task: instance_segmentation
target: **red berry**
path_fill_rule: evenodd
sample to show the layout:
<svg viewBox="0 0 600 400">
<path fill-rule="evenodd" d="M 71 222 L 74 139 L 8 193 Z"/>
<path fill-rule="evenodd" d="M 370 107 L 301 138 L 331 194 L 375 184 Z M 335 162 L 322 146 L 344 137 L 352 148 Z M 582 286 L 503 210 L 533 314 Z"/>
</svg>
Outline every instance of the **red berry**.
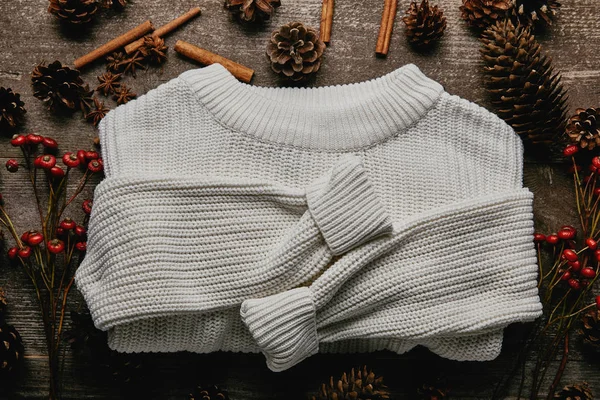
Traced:
<svg viewBox="0 0 600 400">
<path fill-rule="evenodd" d="M 68 152 L 63 155 L 62 160 L 64 164 L 68 167 L 73 168 L 77 167 L 80 163 L 80 161 L 75 153 Z"/>
<path fill-rule="evenodd" d="M 102 159 L 99 159 L 95 160 L 91 160 L 88 164 L 88 168 L 91 172 L 95 173 L 100 172 L 103 170 L 103 164 Z"/>
<path fill-rule="evenodd" d="M 582 288 L 586 288 L 589 284 L 589 281 L 584 279 L 583 281 L 582 279 L 580 283 Z"/>
<path fill-rule="evenodd" d="M 26 259 L 30 257 L 31 255 L 31 248 L 27 246 L 25 246 L 19 250 L 18 251 L 18 256 L 21 258 Z"/>
<path fill-rule="evenodd" d="M 85 158 L 88 160 L 98 159 L 99 157 L 99 153 L 95 151 L 86 151 L 85 154 Z"/>
<path fill-rule="evenodd" d="M 557 234 L 560 239 L 563 240 L 570 240 L 574 238 L 576 234 L 574 231 L 566 229 L 560 229 Z"/>
<path fill-rule="evenodd" d="M 31 246 L 36 246 L 43 242 L 44 238 L 42 234 L 38 232 L 31 232 L 28 237 L 27 239 L 27 243 Z"/>
<path fill-rule="evenodd" d="M 87 232 L 85 227 L 81 226 L 82 225 L 77 225 L 74 229 L 75 234 L 78 236 L 82 236 L 86 235 Z"/>
<path fill-rule="evenodd" d="M 546 237 L 546 241 L 550 244 L 555 245 L 559 242 L 559 239 L 557 235 L 555 234 L 551 234 L 553 235 L 549 235 Z"/>
<path fill-rule="evenodd" d="M 49 170 L 53 167 L 54 167 L 56 163 L 56 158 L 52 155 L 46 154 L 37 157 L 34 162 L 34 164 L 36 167 L 45 169 Z"/>
<path fill-rule="evenodd" d="M 600 196 L 600 188 L 595 188 L 594 191 L 594 195 L 596 196 Z"/>
<path fill-rule="evenodd" d="M 571 269 L 575 271 L 579 271 L 581 268 L 581 264 L 579 260 L 572 262 L 568 262 L 568 264 L 571 268 Z"/>
<path fill-rule="evenodd" d="M 91 199 L 87 199 L 82 202 L 82 208 L 85 214 L 89 215 L 91 212 L 93 204 L 93 202 Z"/>
<path fill-rule="evenodd" d="M 61 178 L 65 176 L 65 173 L 63 169 L 57 166 L 55 166 L 50 169 L 50 173 L 52 177 L 57 178 Z"/>
<path fill-rule="evenodd" d="M 538 233 L 534 233 L 534 242 L 536 242 L 537 243 L 546 241 L 546 236 L 544 234 Z"/>
<path fill-rule="evenodd" d="M 57 141 L 53 139 L 48 137 L 44 137 L 42 141 L 42 145 L 47 148 L 50 149 L 55 149 L 59 146 L 58 145 Z"/>
<path fill-rule="evenodd" d="M 60 227 L 59 226 L 56 230 L 56 236 L 57 236 L 61 237 L 65 235 L 66 232 L 64 228 Z"/>
<path fill-rule="evenodd" d="M 21 236 L 21 238 L 20 238 L 22 242 L 27 242 L 30 234 L 31 232 L 32 231 L 28 231 L 24 232 Z"/>
<path fill-rule="evenodd" d="M 77 242 L 75 245 L 75 247 L 78 251 L 83 252 L 85 252 L 87 249 L 87 242 Z"/>
<path fill-rule="evenodd" d="M 599 249 L 595 251 L 594 254 L 596 261 L 600 262 L 600 249 Z"/>
<path fill-rule="evenodd" d="M 18 253 L 18 249 L 17 247 L 13 247 L 8 250 L 8 257 L 11 259 L 15 259 L 17 257 Z"/>
<path fill-rule="evenodd" d="M 65 230 L 71 230 L 75 228 L 76 227 L 76 223 L 70 218 L 65 218 L 64 220 L 60 222 L 60 227 L 64 229 Z"/>
<path fill-rule="evenodd" d="M 596 250 L 597 248 L 597 243 L 594 239 L 590 238 L 587 238 L 585 242 L 586 246 L 591 250 Z"/>
<path fill-rule="evenodd" d="M 598 309 L 600 310 L 600 295 L 597 295 L 595 298 L 595 302 Z"/>
<path fill-rule="evenodd" d="M 78 150 L 76 154 L 78 159 L 79 160 L 81 164 L 83 164 L 87 161 L 85 156 L 86 152 L 83 150 Z"/>
<path fill-rule="evenodd" d="M 17 160 L 13 159 L 9 159 L 6 163 L 6 168 L 9 172 L 13 173 L 18 171 L 19 167 L 19 164 Z"/>
<path fill-rule="evenodd" d="M 596 168 L 600 168 L 600 157 L 597 156 L 592 159 L 591 165 L 595 166 Z"/>
<path fill-rule="evenodd" d="M 10 142 L 11 144 L 12 145 L 16 147 L 21 146 L 27 143 L 27 140 L 25 136 L 23 135 L 15 135 Z"/>
<path fill-rule="evenodd" d="M 590 172 L 595 173 L 596 173 L 598 168 L 595 166 L 590 164 L 588 168 Z"/>
<path fill-rule="evenodd" d="M 29 144 L 35 145 L 40 144 L 43 140 L 43 136 L 35 134 L 28 134 L 26 137 L 26 142 Z"/>
<path fill-rule="evenodd" d="M 575 154 L 579 151 L 579 147 L 576 145 L 569 145 L 563 150 L 563 154 L 565 157 L 569 157 L 574 155 Z"/>
<path fill-rule="evenodd" d="M 579 290 L 581 287 L 579 280 L 572 278 L 568 280 L 568 284 L 571 288 L 575 290 Z"/>
<path fill-rule="evenodd" d="M 562 254 L 566 260 L 571 261 L 573 262 L 578 260 L 578 257 L 576 252 L 570 249 L 565 249 Z"/>
<path fill-rule="evenodd" d="M 566 281 L 570 279 L 571 277 L 571 272 L 567 271 L 563 273 L 560 279 L 564 281 Z"/>
<path fill-rule="evenodd" d="M 64 242 L 62 240 L 58 239 L 54 239 L 48 242 L 47 243 L 47 247 L 48 251 L 54 254 L 57 254 L 62 252 L 65 248 Z"/>
<path fill-rule="evenodd" d="M 589 267 L 585 267 L 587 268 L 583 268 L 580 272 L 581 276 L 590 279 L 594 278 L 596 275 L 596 273 L 594 269 Z"/>
</svg>

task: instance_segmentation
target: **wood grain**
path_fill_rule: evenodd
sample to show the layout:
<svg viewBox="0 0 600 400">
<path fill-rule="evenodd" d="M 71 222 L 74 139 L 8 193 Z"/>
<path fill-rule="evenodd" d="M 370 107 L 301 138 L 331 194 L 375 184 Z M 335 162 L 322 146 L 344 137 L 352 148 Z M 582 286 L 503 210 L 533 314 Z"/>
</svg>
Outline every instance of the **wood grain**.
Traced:
<svg viewBox="0 0 600 400">
<path fill-rule="evenodd" d="M 276 86 L 282 84 L 271 71 L 265 55 L 265 48 L 272 30 L 282 24 L 297 20 L 318 28 L 323 0 L 284 0 L 268 24 L 257 27 L 243 27 L 231 19 L 220 0 L 148 0 L 131 2 L 124 12 L 103 12 L 89 30 L 78 33 L 66 32 L 46 10 L 47 0 L 13 0 L 0 2 L 0 86 L 10 87 L 21 94 L 28 110 L 25 131 L 35 131 L 59 139 L 62 151 L 90 147 L 96 131 L 76 114 L 73 118 L 54 117 L 32 96 L 29 75 L 36 63 L 58 59 L 68 63 L 147 19 L 159 27 L 195 6 L 202 7 L 202 14 L 165 39 L 171 48 L 177 40 L 184 40 L 234 60 L 239 60 L 256 71 L 253 85 Z M 489 399 L 496 384 L 513 364 L 525 329 L 519 325 L 507 328 L 503 354 L 495 361 L 483 363 L 460 363 L 438 358 L 422 348 L 401 356 L 388 353 L 314 356 L 290 371 L 275 375 L 267 370 L 262 356 L 220 353 L 207 355 L 182 354 L 161 354 L 144 356 L 149 372 L 143 383 L 125 389 L 111 381 L 103 367 L 66 353 L 64 394 L 66 399 L 123 399 L 128 398 L 185 399 L 188 392 L 198 383 L 215 383 L 229 388 L 233 400 L 303 399 L 331 374 L 365 363 L 384 376 L 393 393 L 393 399 L 416 398 L 417 386 L 443 378 L 451 388 L 453 399 Z M 335 38 L 327 49 L 321 71 L 309 86 L 320 86 L 356 82 L 377 77 L 408 63 L 415 63 L 429 76 L 441 82 L 447 91 L 489 107 L 483 88 L 478 39 L 459 19 L 460 0 L 437 0 L 448 18 L 448 28 L 442 42 L 430 52 L 416 53 L 405 40 L 401 18 L 410 1 L 401 0 L 388 56 L 383 60 L 374 55 L 383 1 L 341 1 L 336 2 L 334 21 Z M 556 69 L 563 73 L 563 81 L 569 92 L 571 109 L 600 105 L 600 20 L 597 13 L 597 0 L 565 1 L 553 27 L 538 38 L 553 59 Z M 20 270 L 8 266 L 3 253 L 0 259 L 0 285 L 7 289 L 11 303 L 8 317 L 24 337 L 27 359 L 20 378 L 7 387 L 0 386 L 0 398 L 44 398 L 47 379 L 42 328 L 32 289 Z M 576 223 L 569 178 L 562 166 L 530 162 L 525 166 L 525 182 L 535 193 L 536 225 L 542 231 L 553 231 L 563 224 Z M 8 208 L 21 230 L 29 229 L 35 222 L 30 188 L 20 174 L 6 174 L 3 169 L 0 173 L 0 192 L 4 194 Z M 139 72 L 137 79 L 125 79 L 137 94 L 141 94 L 197 66 L 170 50 L 168 61 L 163 68 Z M 563 381 L 588 380 L 596 391 L 600 392 L 599 362 L 588 355 L 575 335 L 572 356 Z M 0 139 L 0 164 L 20 154 L 8 144 L 8 137 Z M 85 68 L 84 77 L 92 86 L 103 68 L 102 61 Z M 507 398 L 516 395 L 518 382 L 513 381 L 502 395 Z M 73 296 L 70 308 L 82 307 L 81 298 Z M 80 218 L 80 211 L 74 208 L 70 215 Z M 487 132 L 472 132 L 477 136 Z"/>
</svg>

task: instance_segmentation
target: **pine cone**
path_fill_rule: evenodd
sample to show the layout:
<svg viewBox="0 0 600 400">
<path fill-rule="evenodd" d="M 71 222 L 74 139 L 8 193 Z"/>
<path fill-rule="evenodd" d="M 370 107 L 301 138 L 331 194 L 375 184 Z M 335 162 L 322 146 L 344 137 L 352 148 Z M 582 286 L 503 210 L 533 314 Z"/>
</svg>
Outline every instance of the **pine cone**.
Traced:
<svg viewBox="0 0 600 400">
<path fill-rule="evenodd" d="M 514 6 L 511 12 L 511 16 L 516 19 L 522 24 L 528 26 L 536 25 L 547 26 L 552 24 L 552 19 L 556 14 L 561 5 L 558 1 L 554 0 L 512 0 Z"/>
<path fill-rule="evenodd" d="M 507 12 L 513 8 L 512 0 L 463 0 L 463 5 L 459 8 L 462 14 L 461 17 L 466 21 L 468 25 L 474 28 L 484 29 L 493 24 L 497 21 L 506 18 Z"/>
<path fill-rule="evenodd" d="M 214 385 L 210 386 L 198 386 L 194 391 L 194 392 L 189 394 L 189 400 L 229 400 L 228 392 L 225 390 L 223 390 Z"/>
<path fill-rule="evenodd" d="M 593 399 L 593 394 L 590 389 L 586 382 L 582 382 L 582 383 L 566 386 L 559 392 L 555 394 L 554 398 L 562 400 L 589 400 Z"/>
<path fill-rule="evenodd" d="M 23 359 L 23 353 L 24 349 L 21 337 L 17 330 L 12 326 L 7 324 L 4 320 L 4 315 L 7 303 L 4 290 L 0 287 L 0 378 L 6 378 L 13 372 Z"/>
<path fill-rule="evenodd" d="M 124 0 L 102 0 L 101 4 L 104 8 L 108 9 L 112 8 L 120 10 L 126 7 L 128 1 Z"/>
<path fill-rule="evenodd" d="M 240 22 L 261 22 L 269 20 L 275 9 L 281 5 L 280 0 L 225 0 L 225 6 Z"/>
<path fill-rule="evenodd" d="M 342 378 L 335 383 L 332 376 L 328 383 L 323 383 L 316 396 L 312 396 L 310 400 L 327 400 L 338 399 L 367 400 L 377 400 L 390 399 L 389 392 L 383 382 L 383 377 L 376 377 L 372 371 L 368 371 L 366 365 L 361 369 L 352 369 L 349 374 L 343 373 Z"/>
<path fill-rule="evenodd" d="M 570 118 L 566 127 L 566 133 L 572 143 L 577 144 L 582 148 L 586 148 L 591 150 L 600 145 L 600 126 L 598 123 L 598 119 L 600 119 L 600 112 L 594 108 L 590 108 L 586 109 L 577 109 L 576 114 Z"/>
<path fill-rule="evenodd" d="M 26 111 L 24 107 L 24 102 L 20 100 L 20 94 L 13 92 L 11 88 L 0 87 L 0 133 L 11 131 L 23 122 Z"/>
<path fill-rule="evenodd" d="M 273 71 L 281 75 L 294 81 L 298 81 L 306 78 L 315 73 L 319 70 L 321 63 L 321 58 L 325 49 L 325 44 L 320 40 L 318 32 L 312 28 L 304 26 L 301 22 L 293 22 L 282 26 L 279 30 L 272 33 L 270 42 L 267 48 L 267 56 L 269 57 Z"/>
<path fill-rule="evenodd" d="M 429 45 L 442 37 L 446 28 L 446 20 L 441 9 L 436 6 L 431 7 L 428 0 L 423 0 L 419 6 L 416 1 L 412 1 L 403 19 L 406 25 L 406 34 L 411 44 L 424 47 Z"/>
<path fill-rule="evenodd" d="M 98 10 L 98 5 L 96 0 L 50 0 L 48 11 L 55 15 L 62 21 L 76 25 L 86 24 L 90 22 Z"/>
<path fill-rule="evenodd" d="M 33 70 L 32 77 L 32 83 L 35 97 L 45 102 L 50 110 L 55 111 L 62 110 L 75 110 L 82 107 L 82 98 L 90 95 L 89 90 L 84 84 L 79 71 L 62 65 L 58 60 L 47 66 L 40 64 Z"/>
<path fill-rule="evenodd" d="M 589 311 L 582 316 L 582 324 L 583 326 L 580 332 L 583 336 L 584 343 L 588 344 L 594 347 L 598 350 L 600 350 L 600 310 L 594 309 Z"/>
<path fill-rule="evenodd" d="M 541 53 L 541 47 L 528 28 L 520 26 L 515 27 L 510 20 L 498 21 L 483 33 L 481 40 L 484 45 L 481 51 L 485 65 L 486 85 L 491 98 L 491 102 L 499 116 L 512 126 L 516 132 L 533 143 L 550 143 L 556 138 L 558 133 L 564 131 L 566 115 L 566 93 L 560 81 L 560 74 L 554 72 L 550 59 Z"/>
</svg>

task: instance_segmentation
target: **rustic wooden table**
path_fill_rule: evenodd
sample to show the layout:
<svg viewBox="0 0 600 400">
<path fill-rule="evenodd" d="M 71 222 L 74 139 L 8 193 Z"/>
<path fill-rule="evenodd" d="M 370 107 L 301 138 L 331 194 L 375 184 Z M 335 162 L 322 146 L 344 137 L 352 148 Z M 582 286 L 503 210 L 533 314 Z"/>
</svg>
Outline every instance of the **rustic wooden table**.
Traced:
<svg viewBox="0 0 600 400">
<path fill-rule="evenodd" d="M 204 355 L 186 354 L 148 355 L 145 360 L 147 375 L 142 381 L 125 388 L 114 383 L 93 360 L 75 358 L 67 348 L 64 379 L 64 398 L 132 398 L 183 399 L 197 383 L 216 383 L 229 389 L 232 399 L 301 399 L 334 374 L 365 363 L 385 377 L 395 399 L 416 397 L 416 387 L 442 379 L 452 390 L 452 399 L 489 398 L 496 384 L 513 365 L 523 336 L 523 327 L 514 326 L 507 329 L 503 354 L 496 361 L 481 363 L 460 363 L 441 359 L 420 348 L 402 356 L 389 353 L 314 356 L 288 372 L 276 374 L 267 371 L 262 355 L 218 354 Z M 96 134 L 94 128 L 78 117 L 64 118 L 52 116 L 32 94 L 29 75 L 37 63 L 56 59 L 69 64 L 76 58 L 147 19 L 160 25 L 199 4 L 204 14 L 167 38 L 167 44 L 172 47 L 177 39 L 187 40 L 256 69 L 254 85 L 280 85 L 265 59 L 264 50 L 271 31 L 281 24 L 296 20 L 318 27 L 321 5 L 319 0 L 286 0 L 270 22 L 259 28 L 245 28 L 232 21 L 219 0 L 160 0 L 132 1 L 123 13 L 103 12 L 87 32 L 75 35 L 65 31 L 46 11 L 48 0 L 1 0 L 0 5 L 0 85 L 21 93 L 28 112 L 23 132 L 34 131 L 59 139 L 64 150 L 88 147 Z M 460 0 L 438 0 L 449 20 L 445 38 L 434 51 L 422 55 L 409 48 L 403 34 L 403 24 L 398 16 L 389 56 L 385 59 L 376 58 L 374 52 L 383 0 L 351 1 L 338 0 L 335 12 L 332 40 L 319 75 L 310 85 L 319 86 L 355 82 L 377 77 L 408 63 L 415 63 L 428 75 L 442 83 L 447 91 L 485 106 L 489 106 L 483 89 L 478 40 L 459 18 Z M 597 0 L 565 0 L 554 26 L 539 39 L 562 75 L 570 96 L 570 109 L 599 105 L 600 85 L 600 23 Z M 3 251 L 0 260 L 0 285 L 7 289 L 11 303 L 8 318 L 22 334 L 26 349 L 25 366 L 20 378 L 7 387 L 0 387 L 0 398 L 42 398 L 47 388 L 45 347 L 39 313 L 32 289 L 21 270 L 8 266 Z M 553 231 L 562 224 L 576 222 L 569 180 L 562 166 L 531 161 L 525 165 L 525 182 L 535 193 L 536 224 L 541 231 Z M 29 188 L 23 175 L 1 172 L 0 189 L 20 229 L 28 229 L 36 220 Z M 196 66 L 170 50 L 168 62 L 160 69 L 153 68 L 129 80 L 135 92 L 142 94 Z M 585 380 L 600 392 L 599 363 L 585 353 L 578 337 L 574 337 L 570 361 L 562 383 Z M 19 155 L 4 136 L 0 141 L 0 163 Z M 92 85 L 105 66 L 100 61 L 84 69 L 84 78 Z M 502 395 L 509 398 L 517 392 L 518 382 L 515 378 Z M 82 301 L 77 295 L 72 298 L 71 310 L 80 308 Z M 399 10 L 404 10 L 410 1 L 400 0 Z"/>
</svg>

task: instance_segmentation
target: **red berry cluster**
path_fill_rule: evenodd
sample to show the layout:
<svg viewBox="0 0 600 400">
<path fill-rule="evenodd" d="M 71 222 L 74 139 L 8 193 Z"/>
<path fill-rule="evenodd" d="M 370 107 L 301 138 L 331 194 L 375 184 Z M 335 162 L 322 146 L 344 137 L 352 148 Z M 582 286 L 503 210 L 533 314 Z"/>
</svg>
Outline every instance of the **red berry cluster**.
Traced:
<svg viewBox="0 0 600 400">
<path fill-rule="evenodd" d="M 100 157 L 98 152 L 92 151 L 78 150 L 76 153 L 68 152 L 63 155 L 62 160 L 65 165 L 69 168 L 75 168 L 79 166 L 86 167 L 89 171 L 93 173 L 100 172 L 103 170 L 103 161 Z"/>
<path fill-rule="evenodd" d="M 565 282 L 573 290 L 577 291 L 588 286 L 598 273 L 597 269 L 600 262 L 600 252 L 597 241 L 592 238 L 585 239 L 585 247 L 578 252 L 575 250 L 576 246 L 575 238 L 577 233 L 576 229 L 571 226 L 567 225 L 562 227 L 557 233 L 546 235 L 539 233 L 534 233 L 534 241 L 539 245 L 546 243 L 555 246 L 562 245 L 562 252 L 560 255 L 560 263 L 558 267 L 558 274 L 560 280 Z"/>
</svg>

